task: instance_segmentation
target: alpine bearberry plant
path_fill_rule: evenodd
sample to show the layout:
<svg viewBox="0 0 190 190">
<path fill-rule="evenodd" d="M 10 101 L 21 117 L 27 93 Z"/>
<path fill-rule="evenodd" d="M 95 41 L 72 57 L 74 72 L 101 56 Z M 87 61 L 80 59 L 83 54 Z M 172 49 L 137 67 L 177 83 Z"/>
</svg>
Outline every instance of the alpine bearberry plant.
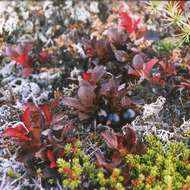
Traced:
<svg viewBox="0 0 190 190">
<path fill-rule="evenodd" d="M 0 41 L 7 40 L 1 44 L 0 63 L 0 145 L 2 149 L 0 153 L 0 189 L 48 189 L 89 190 L 93 189 L 108 190 L 190 190 L 190 155 L 189 142 L 190 120 L 190 82 L 189 23 L 189 1 L 113 1 L 109 0 L 101 1 L 70 1 L 58 2 L 54 1 L 14 3 L 8 6 L 6 10 L 0 12 Z M 0 3 L 0 7 L 4 9 L 4 4 Z"/>
</svg>

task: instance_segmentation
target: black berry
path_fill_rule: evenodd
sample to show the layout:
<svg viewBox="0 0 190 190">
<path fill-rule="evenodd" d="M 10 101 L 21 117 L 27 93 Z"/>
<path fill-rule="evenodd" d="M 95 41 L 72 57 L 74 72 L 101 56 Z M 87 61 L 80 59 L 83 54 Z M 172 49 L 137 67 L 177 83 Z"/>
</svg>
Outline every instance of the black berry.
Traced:
<svg viewBox="0 0 190 190">
<path fill-rule="evenodd" d="M 123 111 L 122 118 L 125 122 L 131 122 L 135 119 L 136 115 L 135 111 L 132 109 L 131 108 L 127 109 L 124 113 Z"/>
</svg>

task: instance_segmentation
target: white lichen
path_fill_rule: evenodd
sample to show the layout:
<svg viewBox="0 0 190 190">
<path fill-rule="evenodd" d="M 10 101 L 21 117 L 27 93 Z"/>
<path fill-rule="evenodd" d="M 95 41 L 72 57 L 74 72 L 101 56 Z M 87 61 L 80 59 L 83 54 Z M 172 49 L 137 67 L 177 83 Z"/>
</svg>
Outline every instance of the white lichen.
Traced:
<svg viewBox="0 0 190 190">
<path fill-rule="evenodd" d="M 189 120 L 185 120 L 185 118 L 183 118 L 183 123 L 184 124 L 180 125 L 179 129 L 183 131 L 184 132 L 188 132 L 186 131 L 190 130 L 190 118 Z"/>
<path fill-rule="evenodd" d="M 165 98 L 160 96 L 160 97 L 157 98 L 156 102 L 149 104 L 145 104 L 144 106 L 143 117 L 141 117 L 145 120 L 151 117 L 152 116 L 158 117 L 159 112 L 163 109 L 163 106 L 166 100 Z"/>
</svg>

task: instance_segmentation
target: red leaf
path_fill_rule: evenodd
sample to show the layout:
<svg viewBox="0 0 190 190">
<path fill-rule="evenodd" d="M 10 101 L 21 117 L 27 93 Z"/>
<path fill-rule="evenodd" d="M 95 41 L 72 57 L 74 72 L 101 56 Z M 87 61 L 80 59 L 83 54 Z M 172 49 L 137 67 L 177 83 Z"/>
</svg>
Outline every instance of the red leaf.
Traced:
<svg viewBox="0 0 190 190">
<path fill-rule="evenodd" d="M 131 75 L 138 77 L 142 76 L 141 75 L 140 72 L 137 71 L 137 70 L 130 68 L 128 70 L 128 74 Z"/>
<path fill-rule="evenodd" d="M 5 129 L 4 133 L 3 131 L 3 136 L 11 137 L 14 138 L 25 141 L 31 141 L 31 137 L 30 139 L 27 135 L 27 133 L 23 126 L 19 125 L 14 128 L 9 128 Z"/>
<path fill-rule="evenodd" d="M 87 81 L 89 81 L 91 78 L 92 74 L 89 72 L 85 72 L 82 74 L 82 78 Z"/>
<path fill-rule="evenodd" d="M 176 73 L 175 66 L 171 63 L 158 62 L 160 63 L 159 64 L 162 68 L 165 73 L 169 75 L 176 75 Z"/>
<path fill-rule="evenodd" d="M 128 14 L 127 12 L 121 12 L 119 13 L 121 24 L 121 26 L 126 29 L 128 33 L 131 33 L 133 30 L 133 23 L 131 18 Z"/>
<path fill-rule="evenodd" d="M 158 61 L 157 59 L 152 59 L 150 60 L 146 63 L 145 63 L 141 54 L 138 54 L 134 56 L 133 61 L 133 65 L 132 63 L 133 68 L 129 68 L 128 70 L 128 74 L 138 77 L 141 77 L 147 79 L 148 81 L 153 67 Z"/>
<path fill-rule="evenodd" d="M 39 111 L 35 104 L 31 103 L 26 103 L 24 106 L 24 113 L 22 115 L 22 121 L 29 130 L 32 124 L 31 121 L 32 123 L 31 118 L 31 113 L 33 112 L 37 112 Z"/>
<path fill-rule="evenodd" d="M 28 59 L 28 54 L 24 53 L 22 53 L 18 55 L 15 59 L 15 61 L 16 61 L 21 64 L 24 65 L 26 65 L 28 63 L 29 57 Z"/>
<path fill-rule="evenodd" d="M 57 106 L 58 106 L 59 102 L 59 100 L 54 100 L 48 103 L 43 104 L 39 106 L 44 115 L 46 121 L 49 126 L 51 123 L 52 123 L 54 111 Z"/>
<path fill-rule="evenodd" d="M 150 75 L 151 72 L 153 67 L 158 61 L 158 59 L 152 59 L 148 61 L 145 65 L 144 69 L 143 69 L 145 73 L 146 76 Z"/>
<path fill-rule="evenodd" d="M 68 168 L 69 167 L 64 167 L 63 170 L 66 175 L 70 177 L 68 178 L 75 179 L 76 176 L 74 176 L 72 169 Z"/>
<path fill-rule="evenodd" d="M 90 68 L 87 72 L 83 73 L 83 79 L 89 82 L 90 83 L 86 83 L 86 85 L 91 86 L 94 84 L 98 84 L 97 83 L 104 75 L 106 71 L 105 70 L 103 66 L 96 66 L 95 68 L 91 69 Z M 80 80 L 79 86 L 81 86 L 85 84 L 81 81 Z"/>
<path fill-rule="evenodd" d="M 43 51 L 39 53 L 39 58 L 41 62 L 46 62 L 48 60 L 49 56 L 48 52 L 44 51 Z"/>
<path fill-rule="evenodd" d="M 137 54 L 133 59 L 133 68 L 129 68 L 128 70 L 128 74 L 138 77 L 142 77 L 140 78 L 145 79 L 149 81 L 154 83 L 158 83 L 162 86 L 164 86 L 165 82 L 166 81 L 162 80 L 160 76 L 153 76 L 152 78 L 151 73 L 152 69 L 154 66 L 158 61 L 159 60 L 155 58 L 150 60 L 146 63 L 144 63 L 144 61 L 141 55 L 139 54 Z"/>
<path fill-rule="evenodd" d="M 120 23 L 121 27 L 122 27 L 126 30 L 127 30 L 128 33 L 131 33 L 136 30 L 138 23 L 139 25 L 140 19 L 136 20 L 138 21 L 133 22 L 132 18 L 129 16 L 127 12 L 121 12 L 119 13 Z"/>
<path fill-rule="evenodd" d="M 50 162 L 50 168 L 54 168 L 57 167 L 55 156 L 52 150 L 48 150 L 47 153 L 47 157 Z"/>
<path fill-rule="evenodd" d="M 31 124 L 30 111 L 28 107 L 24 112 L 22 116 L 22 121 L 28 129 L 31 127 Z"/>
<path fill-rule="evenodd" d="M 159 85 L 164 86 L 165 85 L 165 81 L 160 78 L 162 77 L 158 76 L 154 76 L 150 78 L 150 81 L 154 83 L 161 84 Z"/>
<path fill-rule="evenodd" d="M 15 48 L 8 46 L 10 47 L 7 47 L 5 51 L 6 51 L 6 55 L 10 57 L 11 59 L 16 61 L 19 64 L 23 65 L 24 69 L 23 73 L 26 77 L 27 76 L 31 73 L 32 69 L 30 64 L 29 53 L 32 49 L 32 44 L 30 42 L 26 42 L 22 44 L 20 44 Z"/>
<path fill-rule="evenodd" d="M 45 119 L 49 125 L 50 124 L 51 124 L 53 117 L 53 112 L 51 111 L 53 111 L 49 104 L 42 104 L 44 105 L 40 105 L 40 109 L 43 111 Z"/>
</svg>

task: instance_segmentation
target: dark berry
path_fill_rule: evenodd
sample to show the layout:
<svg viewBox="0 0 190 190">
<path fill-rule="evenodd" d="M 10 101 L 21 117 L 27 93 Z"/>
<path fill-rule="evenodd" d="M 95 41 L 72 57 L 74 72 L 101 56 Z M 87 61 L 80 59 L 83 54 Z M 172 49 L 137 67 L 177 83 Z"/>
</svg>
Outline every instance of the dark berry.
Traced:
<svg viewBox="0 0 190 190">
<path fill-rule="evenodd" d="M 112 113 L 108 115 L 108 121 L 110 121 L 111 125 L 114 124 L 118 124 L 120 122 L 120 118 L 118 114 L 114 113 Z"/>
<path fill-rule="evenodd" d="M 136 116 L 136 114 L 134 110 L 129 108 L 130 109 L 127 109 L 124 113 L 123 111 L 122 117 L 125 122 L 130 122 L 134 120 Z"/>
</svg>

